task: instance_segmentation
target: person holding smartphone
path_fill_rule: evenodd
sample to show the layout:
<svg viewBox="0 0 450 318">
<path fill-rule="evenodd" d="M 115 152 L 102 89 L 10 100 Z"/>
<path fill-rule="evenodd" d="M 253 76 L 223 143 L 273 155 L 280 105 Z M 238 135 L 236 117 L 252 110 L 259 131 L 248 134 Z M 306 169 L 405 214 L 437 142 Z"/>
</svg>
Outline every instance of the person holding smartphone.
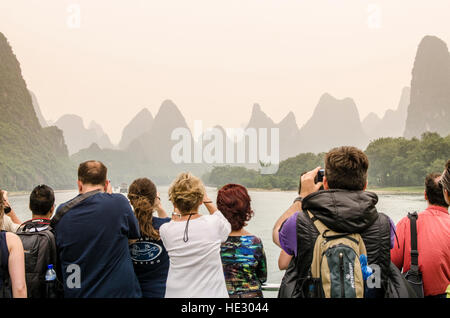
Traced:
<svg viewBox="0 0 450 318">
<path fill-rule="evenodd" d="M 10 203 L 8 197 L 8 192 L 4 190 L 3 191 L 0 189 L 3 193 L 2 198 L 2 203 L 4 207 L 3 212 L 4 213 L 3 218 L 3 223 L 1 229 L 2 230 L 10 232 L 16 232 L 17 230 L 20 226 L 22 222 L 21 221 L 17 216 Z"/>
</svg>

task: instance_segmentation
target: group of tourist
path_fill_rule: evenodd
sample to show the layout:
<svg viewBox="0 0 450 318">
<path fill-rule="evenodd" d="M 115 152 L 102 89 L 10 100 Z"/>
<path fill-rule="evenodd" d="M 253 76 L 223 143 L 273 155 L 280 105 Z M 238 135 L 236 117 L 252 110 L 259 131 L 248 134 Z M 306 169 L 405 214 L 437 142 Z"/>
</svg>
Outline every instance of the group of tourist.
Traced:
<svg viewBox="0 0 450 318">
<path fill-rule="evenodd" d="M 58 284 L 54 296 L 73 298 L 165 298 L 212 298 L 263 298 L 262 285 L 267 281 L 267 262 L 262 240 L 245 229 L 254 214 L 247 188 L 237 184 L 228 184 L 219 189 L 215 202 L 209 198 L 201 180 L 189 173 L 181 173 L 171 184 L 168 193 L 173 209 L 169 215 L 163 208 L 156 185 L 148 178 L 135 179 L 129 186 L 127 197 L 113 192 L 107 177 L 107 167 L 100 161 L 87 161 L 79 164 L 77 180 L 79 195 L 55 209 L 55 197 L 52 189 L 45 185 L 38 185 L 29 196 L 32 219 L 22 224 L 10 204 L 6 191 L 0 191 L 0 223 L 3 230 L 0 234 L 1 290 L 3 297 L 49 297 L 45 277 L 48 265 L 52 264 L 56 270 Z M 326 153 L 323 181 L 316 180 L 320 167 L 301 175 L 299 195 L 277 221 L 272 232 L 273 242 L 281 248 L 278 263 L 280 269 L 286 271 L 281 283 L 279 297 L 293 298 L 311 296 L 311 268 L 315 257 L 315 244 L 319 236 L 332 239 L 324 233 L 347 233 L 331 237 L 341 238 L 354 232 L 362 239 L 367 260 L 370 267 L 379 269 L 380 283 L 365 287 L 364 297 L 385 297 L 392 264 L 404 272 L 410 270 L 411 258 L 410 218 L 404 217 L 397 225 L 385 214 L 377 211 L 377 194 L 366 190 L 369 161 L 362 151 L 354 147 L 338 147 Z M 450 217 L 448 212 L 450 187 L 450 159 L 443 173 L 428 174 L 425 181 L 425 197 L 429 207 L 417 217 L 418 263 L 423 279 L 424 296 L 445 297 L 450 281 Z M 207 216 L 198 212 L 203 204 L 208 212 Z"/>
</svg>

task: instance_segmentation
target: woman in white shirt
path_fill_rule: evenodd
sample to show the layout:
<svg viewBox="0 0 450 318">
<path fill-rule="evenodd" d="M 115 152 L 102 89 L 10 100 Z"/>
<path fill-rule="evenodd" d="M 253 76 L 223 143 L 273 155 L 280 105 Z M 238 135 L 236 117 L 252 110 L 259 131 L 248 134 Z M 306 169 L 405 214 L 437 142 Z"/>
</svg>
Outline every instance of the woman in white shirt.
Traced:
<svg viewBox="0 0 450 318">
<path fill-rule="evenodd" d="M 204 186 L 200 179 L 188 173 L 183 173 L 178 176 L 169 189 L 169 198 L 173 204 L 175 210 L 171 221 L 162 225 L 160 229 L 160 235 L 170 259 L 170 263 L 166 287 L 165 298 L 229 298 L 226 286 L 220 254 L 221 243 L 226 241 L 232 226 L 207 196 Z M 206 207 L 210 215 L 202 215 L 197 212 L 202 202 Z"/>
</svg>

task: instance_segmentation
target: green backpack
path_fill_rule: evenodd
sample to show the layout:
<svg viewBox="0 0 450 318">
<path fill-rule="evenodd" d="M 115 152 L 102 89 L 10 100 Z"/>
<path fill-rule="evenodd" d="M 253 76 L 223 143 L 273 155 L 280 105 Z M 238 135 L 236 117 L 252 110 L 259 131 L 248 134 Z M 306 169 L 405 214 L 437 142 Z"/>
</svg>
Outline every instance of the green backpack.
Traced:
<svg viewBox="0 0 450 318">
<path fill-rule="evenodd" d="M 366 254 L 366 249 L 360 234 L 344 233 L 338 233 L 329 229 L 310 212 L 308 213 L 315 226 L 320 233 L 315 243 L 310 273 L 313 282 L 310 286 L 310 297 L 329 298 L 364 298 L 364 283 L 360 260 L 360 255 Z"/>
</svg>

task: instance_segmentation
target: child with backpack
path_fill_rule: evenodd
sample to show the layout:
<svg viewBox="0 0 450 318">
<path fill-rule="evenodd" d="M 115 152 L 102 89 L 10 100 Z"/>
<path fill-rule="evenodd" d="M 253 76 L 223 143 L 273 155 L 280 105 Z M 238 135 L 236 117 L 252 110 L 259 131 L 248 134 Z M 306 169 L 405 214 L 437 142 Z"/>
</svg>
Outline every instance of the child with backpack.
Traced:
<svg viewBox="0 0 450 318">
<path fill-rule="evenodd" d="M 54 297 L 59 294 L 58 290 L 48 291 L 45 280 L 45 274 L 49 265 L 52 264 L 54 268 L 57 268 L 57 252 L 55 238 L 50 225 L 50 219 L 53 213 L 55 198 L 53 189 L 46 185 L 39 185 L 31 191 L 29 207 L 32 212 L 32 219 L 25 222 L 19 227 L 16 233 L 22 241 L 25 253 L 25 267 L 28 298 L 41 298 Z"/>
</svg>

